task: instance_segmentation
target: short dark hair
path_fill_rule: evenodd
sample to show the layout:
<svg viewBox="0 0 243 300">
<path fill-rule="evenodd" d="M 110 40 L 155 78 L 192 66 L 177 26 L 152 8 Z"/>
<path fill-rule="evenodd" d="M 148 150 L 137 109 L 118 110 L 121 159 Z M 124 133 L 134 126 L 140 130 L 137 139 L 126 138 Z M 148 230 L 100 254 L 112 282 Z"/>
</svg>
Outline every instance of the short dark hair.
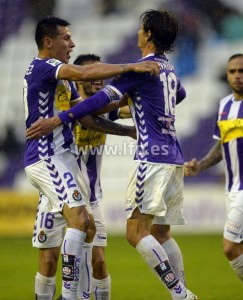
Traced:
<svg viewBox="0 0 243 300">
<path fill-rule="evenodd" d="M 57 27 L 58 26 L 63 26 L 65 27 L 70 25 L 70 23 L 63 19 L 61 19 L 57 17 L 51 16 L 47 16 L 39 21 L 37 24 L 35 34 L 35 40 L 39 50 L 40 49 L 44 46 L 43 45 L 44 37 L 48 36 L 52 38 L 55 38 L 59 33 Z"/>
<path fill-rule="evenodd" d="M 73 64 L 78 65 L 84 65 L 86 62 L 91 61 L 100 61 L 101 59 L 101 57 L 95 54 L 91 54 L 87 53 L 88 54 L 82 54 L 78 55 L 76 59 L 74 60 Z"/>
<path fill-rule="evenodd" d="M 239 57 L 243 57 L 243 54 L 242 53 L 238 53 L 233 55 L 229 58 L 228 63 L 232 60 Z"/>
<path fill-rule="evenodd" d="M 145 11 L 145 12 L 141 14 L 140 19 L 142 22 L 144 31 L 146 32 L 151 31 L 151 36 L 150 41 L 152 41 L 156 47 L 157 53 L 161 54 L 165 53 L 169 53 L 173 51 L 175 46 L 175 41 L 178 31 L 178 24 L 175 13 L 167 10 L 156 10 L 150 9 Z"/>
</svg>

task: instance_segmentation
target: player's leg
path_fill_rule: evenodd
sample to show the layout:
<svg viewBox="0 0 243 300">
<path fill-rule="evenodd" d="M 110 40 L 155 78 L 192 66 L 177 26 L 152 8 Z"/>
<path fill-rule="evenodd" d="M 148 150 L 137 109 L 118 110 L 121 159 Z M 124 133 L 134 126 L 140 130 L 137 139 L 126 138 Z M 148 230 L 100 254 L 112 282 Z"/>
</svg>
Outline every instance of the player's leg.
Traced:
<svg viewBox="0 0 243 300">
<path fill-rule="evenodd" d="M 184 273 L 184 267 L 182 254 L 180 248 L 174 238 L 172 237 L 169 225 L 163 225 L 153 224 L 152 226 L 151 233 L 158 241 L 160 243 L 167 254 L 170 264 L 172 268 L 175 272 L 182 283 L 186 286 L 185 278 Z"/>
<path fill-rule="evenodd" d="M 92 291 L 94 300 L 110 300 L 111 294 L 111 280 L 110 275 L 108 272 L 105 260 L 105 248 L 107 245 L 107 232 L 105 224 L 105 220 L 101 201 L 99 200 L 91 204 L 91 208 L 94 216 L 96 228 L 96 234 L 93 241 L 94 248 L 93 246 L 92 264 L 93 268 L 92 285 Z"/>
<path fill-rule="evenodd" d="M 183 257 L 180 248 L 173 237 L 170 229 L 170 225 L 184 225 L 186 222 L 183 213 L 183 169 L 179 167 L 173 167 L 171 171 L 171 175 L 168 180 L 164 195 L 163 196 L 166 206 L 166 213 L 162 216 L 156 216 L 154 219 L 151 232 L 159 242 L 168 255 L 169 261 L 172 268 L 175 272 L 182 283 L 186 286 L 186 283 L 184 271 Z M 187 290 L 187 296 L 190 299 L 197 299 L 197 296 L 192 293 L 191 291 Z"/>
<path fill-rule="evenodd" d="M 223 246 L 225 255 L 229 261 L 230 265 L 239 279 L 243 282 L 243 203 L 243 194 L 241 191 L 236 193 L 231 193 L 226 196 L 227 205 L 228 213 L 227 218 L 224 229 L 224 241 Z"/>
<path fill-rule="evenodd" d="M 82 253 L 83 244 L 85 241 L 89 225 L 95 222 L 88 216 L 92 214 L 88 202 L 85 187 L 83 186 L 82 175 L 76 161 L 75 157 L 68 152 L 65 152 L 60 155 L 54 156 L 31 167 L 26 169 L 27 176 L 40 191 L 47 196 L 51 203 L 53 211 L 61 211 L 68 225 L 61 248 L 62 260 L 63 283 L 62 290 L 62 295 L 63 299 L 73 300 L 77 300 L 77 288 L 80 275 L 80 264 Z"/>
<path fill-rule="evenodd" d="M 82 254 L 82 258 L 80 266 L 80 274 L 77 292 L 77 299 L 79 300 L 86 299 L 90 299 L 91 293 L 92 268 L 92 257 L 93 241 L 92 243 L 96 230 L 93 215 L 89 215 L 91 221 L 89 228 L 88 227 L 86 238 L 83 244 Z"/>
<path fill-rule="evenodd" d="M 186 285 L 184 273 L 183 257 L 180 249 L 178 245 L 173 237 L 171 232 L 170 225 L 184 225 L 185 221 L 183 213 L 183 172 L 182 168 L 177 168 L 175 167 L 173 172 L 170 177 L 167 183 L 167 187 L 164 194 L 164 201 L 167 207 L 165 215 L 161 217 L 155 217 L 152 227 L 151 233 L 159 242 L 162 245 L 168 256 L 171 266 L 183 284 Z"/>
<path fill-rule="evenodd" d="M 36 218 L 32 240 L 33 246 L 39 249 L 39 267 L 35 277 L 35 289 L 36 299 L 41 300 L 52 300 L 54 296 L 56 288 L 55 276 L 56 274 L 58 264 L 58 260 L 60 252 L 60 247 L 64 234 L 64 229 L 66 225 L 66 222 L 60 213 L 50 213 L 51 208 L 48 199 L 44 195 L 40 194 L 39 203 Z"/>
<path fill-rule="evenodd" d="M 107 270 L 105 260 L 105 248 L 107 244 L 107 234 L 105 226 L 104 216 L 100 201 L 96 201 L 91 204 L 91 208 L 94 218 L 96 229 L 96 233 L 93 240 L 93 249 L 88 247 L 83 249 L 86 256 L 91 255 L 92 250 L 92 277 L 91 281 L 92 289 L 93 296 L 95 300 L 110 300 L 111 281 L 110 276 Z M 86 285 L 82 279 L 79 285 L 79 290 L 78 294 L 80 298 L 78 299 L 83 299 L 80 295 L 87 295 L 87 283 Z M 87 266 L 83 263 L 81 267 L 87 270 Z"/>
<path fill-rule="evenodd" d="M 170 293 L 173 299 L 186 299 L 186 289 L 183 284 L 179 280 L 177 276 L 170 266 L 168 257 L 162 246 L 159 243 L 150 233 L 153 217 L 149 215 L 143 214 L 142 215 L 139 211 L 137 207 L 133 213 L 132 217 L 127 220 L 127 237 L 128 241 L 141 255 L 144 259 L 147 264 L 150 268 L 163 283 Z"/>
<path fill-rule="evenodd" d="M 187 299 L 187 291 L 184 285 L 179 279 L 177 275 L 172 268 L 169 262 L 166 252 L 157 240 L 152 236 L 151 231 L 152 223 L 155 215 L 159 217 L 165 216 L 167 211 L 166 198 L 170 186 L 171 180 L 176 172 L 176 166 L 171 166 L 155 165 L 140 163 L 134 163 L 130 175 L 130 179 L 126 195 L 127 225 L 127 238 L 130 244 L 135 247 L 142 256 L 149 266 L 166 286 L 173 299 Z M 180 181 L 183 181 L 183 172 L 180 175 Z M 176 190 L 176 184 L 172 187 Z M 194 300 L 198 298 L 190 298 Z"/>
<path fill-rule="evenodd" d="M 108 273 L 106 264 L 105 259 L 105 247 L 95 246 L 93 248 L 93 256 L 92 263 L 93 269 L 92 286 L 92 290 L 93 296 L 95 300 L 110 300 L 111 294 L 111 278 L 109 273 Z"/>
</svg>

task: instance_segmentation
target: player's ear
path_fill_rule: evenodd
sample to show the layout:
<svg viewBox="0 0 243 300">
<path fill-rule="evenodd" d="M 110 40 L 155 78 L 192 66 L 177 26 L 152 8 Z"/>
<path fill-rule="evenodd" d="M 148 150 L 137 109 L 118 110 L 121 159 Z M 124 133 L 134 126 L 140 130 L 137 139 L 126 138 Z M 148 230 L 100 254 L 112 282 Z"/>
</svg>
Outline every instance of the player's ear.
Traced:
<svg viewBox="0 0 243 300">
<path fill-rule="evenodd" d="M 45 37 L 44 40 L 44 46 L 49 49 L 51 49 L 53 44 L 53 42 L 51 38 L 49 37 Z"/>
<path fill-rule="evenodd" d="M 150 42 L 152 41 L 152 34 L 150 30 L 149 29 L 146 33 L 147 41 Z"/>
</svg>

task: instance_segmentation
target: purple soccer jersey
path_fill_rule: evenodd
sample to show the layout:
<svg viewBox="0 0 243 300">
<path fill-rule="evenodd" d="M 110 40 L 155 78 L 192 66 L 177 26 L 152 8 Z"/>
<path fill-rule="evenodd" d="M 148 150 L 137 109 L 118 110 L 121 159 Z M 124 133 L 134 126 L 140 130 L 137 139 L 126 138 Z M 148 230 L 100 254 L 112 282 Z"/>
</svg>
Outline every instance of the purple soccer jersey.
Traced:
<svg viewBox="0 0 243 300">
<path fill-rule="evenodd" d="M 62 62 L 55 59 L 47 59 L 43 60 L 36 57 L 29 66 L 24 78 L 24 102 L 25 112 L 26 128 L 30 128 L 31 124 L 40 118 L 48 118 L 56 115 L 71 108 L 70 102 L 79 99 L 80 97 L 75 88 L 73 83 L 65 80 L 58 80 L 57 75 Z M 28 139 L 26 143 L 26 149 L 24 163 L 25 167 L 56 154 L 59 154 L 69 149 L 74 153 L 77 153 L 72 130 L 73 128 L 72 124 L 64 125 L 58 127 L 50 134 L 37 140 L 35 139 Z"/>
<path fill-rule="evenodd" d="M 107 86 L 103 90 L 111 100 L 116 98 L 116 95 L 122 95 L 128 92 L 132 102 L 130 106 L 134 122 L 137 129 L 137 147 L 134 159 L 142 162 L 163 163 L 175 165 L 183 165 L 183 157 L 176 135 L 175 124 L 175 107 L 185 96 L 185 91 L 175 74 L 173 67 L 165 56 L 151 54 L 140 60 L 152 60 L 158 62 L 161 66 L 161 70 L 159 76 L 153 76 L 147 73 L 129 73 L 117 77 Z"/>
</svg>

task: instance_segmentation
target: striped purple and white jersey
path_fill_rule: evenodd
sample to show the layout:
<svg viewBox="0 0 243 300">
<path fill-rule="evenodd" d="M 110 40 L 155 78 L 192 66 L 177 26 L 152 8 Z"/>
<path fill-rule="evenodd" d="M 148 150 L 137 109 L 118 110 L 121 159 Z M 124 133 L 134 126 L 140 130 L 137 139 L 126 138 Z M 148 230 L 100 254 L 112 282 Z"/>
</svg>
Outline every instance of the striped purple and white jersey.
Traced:
<svg viewBox="0 0 243 300">
<path fill-rule="evenodd" d="M 219 105 L 217 121 L 213 138 L 220 140 L 222 145 L 222 152 L 225 164 L 226 184 L 225 188 L 228 191 L 236 192 L 235 191 L 243 190 L 243 101 L 234 99 L 233 94 L 231 94 L 221 100 Z"/>
<path fill-rule="evenodd" d="M 76 142 L 79 148 L 80 154 L 78 161 L 81 170 L 90 189 L 90 196 L 89 200 L 91 204 L 92 203 L 102 200 L 102 191 L 100 177 L 103 152 L 106 140 L 106 134 L 81 127 L 78 124 L 75 128 L 75 132 Z M 118 120 L 118 111 L 116 110 L 111 112 L 104 115 L 104 117 L 112 121 Z"/>
<path fill-rule="evenodd" d="M 73 82 L 64 80 L 58 80 L 57 77 L 59 69 L 62 64 L 61 61 L 54 59 L 43 59 L 35 58 L 29 66 L 24 78 L 24 102 L 25 114 L 26 128 L 30 128 L 31 124 L 40 118 L 48 118 L 57 115 L 61 112 L 67 110 L 71 107 L 70 102 L 79 99 L 80 97 L 75 88 Z M 39 139 L 28 139 L 26 143 L 26 148 L 24 162 L 24 166 L 26 167 L 51 156 L 56 155 L 68 150 L 77 154 L 77 148 L 74 142 L 74 137 L 72 132 L 73 128 L 73 124 L 58 126 L 53 132 L 46 136 Z"/>
<path fill-rule="evenodd" d="M 141 60 L 152 60 L 157 62 L 161 65 L 161 70 L 159 76 L 152 76 L 148 73 L 136 73 L 132 72 L 118 76 L 107 86 L 103 90 L 111 100 L 128 92 L 131 99 L 130 107 L 132 115 L 137 131 L 137 147 L 134 159 L 138 161 L 145 162 L 178 165 L 183 165 L 183 156 L 176 136 L 175 123 L 175 105 L 185 98 L 185 91 L 175 73 L 174 68 L 170 63 L 167 58 L 163 55 L 150 54 Z"/>
</svg>

